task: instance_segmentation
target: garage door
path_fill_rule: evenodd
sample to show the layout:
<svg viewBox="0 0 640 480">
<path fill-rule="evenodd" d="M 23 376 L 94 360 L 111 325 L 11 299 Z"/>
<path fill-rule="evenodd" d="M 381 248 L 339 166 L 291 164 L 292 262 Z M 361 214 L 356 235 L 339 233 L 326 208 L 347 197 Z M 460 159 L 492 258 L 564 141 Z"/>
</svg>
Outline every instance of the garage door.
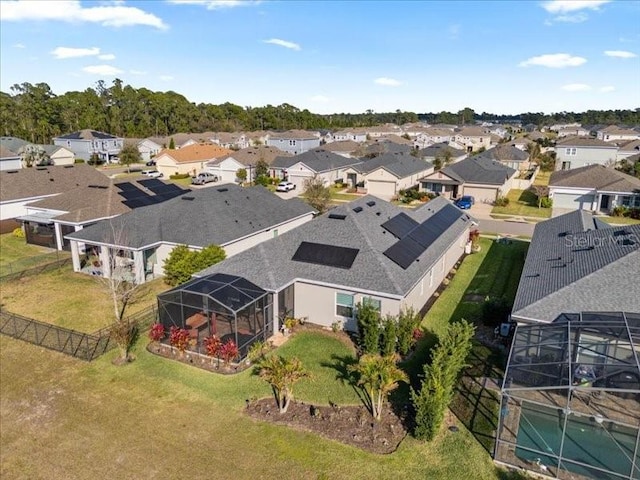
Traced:
<svg viewBox="0 0 640 480">
<path fill-rule="evenodd" d="M 463 195 L 468 195 L 474 197 L 475 203 L 489 203 L 495 201 L 497 196 L 497 188 L 484 188 L 478 187 L 464 186 L 463 191 Z"/>
<path fill-rule="evenodd" d="M 555 193 L 553 196 L 553 208 L 563 208 L 575 210 L 580 209 L 591 210 L 594 199 L 594 195 L 592 195 L 562 193 Z"/>
<path fill-rule="evenodd" d="M 306 180 L 311 177 L 297 176 L 289 175 L 288 181 L 289 181 L 295 185 L 297 191 L 304 191 L 305 187 L 304 184 Z"/>
<path fill-rule="evenodd" d="M 373 181 L 367 181 L 366 185 L 367 193 L 378 197 L 384 199 L 388 199 L 392 198 L 396 194 L 395 190 L 396 186 L 395 182 Z"/>
</svg>

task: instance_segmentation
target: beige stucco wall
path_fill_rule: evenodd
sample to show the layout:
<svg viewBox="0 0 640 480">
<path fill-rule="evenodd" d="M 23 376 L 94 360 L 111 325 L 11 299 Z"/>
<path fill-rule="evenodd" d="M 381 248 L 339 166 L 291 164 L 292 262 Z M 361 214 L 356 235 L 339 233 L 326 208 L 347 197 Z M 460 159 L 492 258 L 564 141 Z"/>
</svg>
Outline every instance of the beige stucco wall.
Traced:
<svg viewBox="0 0 640 480">
<path fill-rule="evenodd" d="M 180 174 L 185 174 L 194 175 L 194 170 L 196 175 L 204 169 L 208 160 L 189 162 L 184 162 L 178 163 L 164 153 L 163 155 L 156 157 L 156 164 L 157 170 L 163 173 L 164 177 L 168 178 L 168 177 L 177 173 Z"/>
</svg>

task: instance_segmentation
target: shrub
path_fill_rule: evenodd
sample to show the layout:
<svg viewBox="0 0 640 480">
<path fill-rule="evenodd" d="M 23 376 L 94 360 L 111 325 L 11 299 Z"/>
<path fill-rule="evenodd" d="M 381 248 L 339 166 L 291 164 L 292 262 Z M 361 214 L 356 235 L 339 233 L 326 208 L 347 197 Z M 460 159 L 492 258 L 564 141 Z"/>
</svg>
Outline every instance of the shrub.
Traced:
<svg viewBox="0 0 640 480">
<path fill-rule="evenodd" d="M 215 335 L 212 334 L 204 339 L 203 342 L 207 356 L 213 357 L 219 357 L 220 350 L 222 343 L 220 339 Z"/>
<path fill-rule="evenodd" d="M 412 308 L 401 311 L 398 320 L 397 337 L 398 335 L 398 353 L 406 356 L 411 349 L 415 342 L 413 334 L 414 330 L 420 326 L 421 320 L 418 313 Z"/>
<path fill-rule="evenodd" d="M 177 174 L 170 175 L 169 178 L 173 180 L 185 179 L 190 177 L 190 174 L 186 173 L 182 174 L 176 173 Z"/>
<path fill-rule="evenodd" d="M 487 297 L 482 305 L 481 315 L 483 323 L 488 326 L 497 326 L 502 323 L 508 321 L 508 317 L 511 312 L 512 306 L 508 299 L 505 297 Z"/>
<path fill-rule="evenodd" d="M 627 208 L 623 206 L 615 206 L 611 211 L 611 216 L 616 217 L 620 217 L 625 216 L 625 215 Z"/>
<path fill-rule="evenodd" d="M 272 183 L 271 182 L 269 177 L 265 175 L 258 175 L 255 180 L 255 184 L 258 185 L 264 186 L 265 187 Z"/>
<path fill-rule="evenodd" d="M 160 323 L 154 323 L 151 328 L 149 332 L 149 337 L 152 342 L 159 342 L 165 338 L 166 334 L 164 326 Z"/>
<path fill-rule="evenodd" d="M 359 345 L 360 349 L 363 354 L 375 354 L 379 352 L 379 345 L 381 332 L 380 315 L 377 309 L 370 304 L 358 303 L 356 316 L 357 320 L 359 335 Z"/>
<path fill-rule="evenodd" d="M 261 340 L 257 340 L 252 344 L 248 350 L 247 355 L 248 360 L 252 362 L 257 362 L 261 361 L 269 350 L 269 344 Z"/>
<path fill-rule="evenodd" d="M 25 234 L 23 228 L 21 227 L 17 227 L 12 231 L 12 235 L 17 238 L 25 238 Z"/>
<path fill-rule="evenodd" d="M 397 344 L 397 320 L 395 317 L 387 315 L 382 323 L 382 327 L 381 344 L 380 349 L 383 356 L 390 356 L 396 354 Z"/>
<path fill-rule="evenodd" d="M 192 251 L 185 245 L 178 245 L 170 253 L 164 264 L 164 271 L 165 273 L 164 282 L 169 285 L 174 286 L 190 280 L 193 274 L 223 260 L 227 256 L 221 247 L 215 245 L 211 245 L 206 247 L 200 251 Z"/>
<path fill-rule="evenodd" d="M 85 162 L 85 160 L 80 158 L 75 158 L 74 163 L 77 164 L 84 164 Z"/>
<path fill-rule="evenodd" d="M 223 361 L 227 367 L 233 360 L 237 358 L 239 354 L 239 350 L 237 346 L 233 340 L 229 339 L 228 341 L 223 344 L 220 348 L 219 352 L 219 356 Z"/>
<path fill-rule="evenodd" d="M 494 202 L 494 206 L 500 207 L 504 207 L 508 206 L 509 202 L 509 200 L 507 197 L 501 196 L 500 195 Z"/>
<path fill-rule="evenodd" d="M 541 208 L 551 208 L 553 203 L 553 201 L 552 199 L 547 197 L 544 197 L 540 199 L 540 204 Z"/>
<path fill-rule="evenodd" d="M 629 208 L 628 216 L 633 219 L 640 220 L 640 208 L 631 208 L 630 210 Z"/>
<path fill-rule="evenodd" d="M 189 344 L 189 332 L 185 329 L 172 326 L 170 330 L 170 334 L 169 339 L 171 345 L 176 348 L 182 353 L 186 350 Z"/>
</svg>

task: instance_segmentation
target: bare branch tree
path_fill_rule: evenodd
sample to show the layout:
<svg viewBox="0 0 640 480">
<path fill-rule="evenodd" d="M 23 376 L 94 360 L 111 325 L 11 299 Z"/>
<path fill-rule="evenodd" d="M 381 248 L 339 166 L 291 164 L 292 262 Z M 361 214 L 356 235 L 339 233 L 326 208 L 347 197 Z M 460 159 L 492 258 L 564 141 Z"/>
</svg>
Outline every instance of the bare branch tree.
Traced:
<svg viewBox="0 0 640 480">
<path fill-rule="evenodd" d="M 548 197 L 549 193 L 549 187 L 546 185 L 533 185 L 530 187 L 533 193 L 537 196 L 538 208 L 541 208 L 542 200 L 543 198 Z"/>
</svg>

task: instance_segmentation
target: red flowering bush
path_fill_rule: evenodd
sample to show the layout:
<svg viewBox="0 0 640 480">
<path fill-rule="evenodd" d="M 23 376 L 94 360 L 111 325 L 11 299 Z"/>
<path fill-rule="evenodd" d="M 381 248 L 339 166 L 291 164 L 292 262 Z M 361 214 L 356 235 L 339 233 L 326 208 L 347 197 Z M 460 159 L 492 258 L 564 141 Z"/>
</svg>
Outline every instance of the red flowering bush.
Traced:
<svg viewBox="0 0 640 480">
<path fill-rule="evenodd" d="M 237 346 L 233 340 L 229 340 L 220 346 L 219 356 L 223 361 L 227 367 L 235 358 L 237 358 L 239 354 L 239 350 Z"/>
<path fill-rule="evenodd" d="M 151 341 L 155 342 L 159 342 L 164 339 L 166 334 L 164 326 L 160 323 L 155 323 L 151 328 L 149 332 L 149 337 Z"/>
<path fill-rule="evenodd" d="M 203 341 L 206 350 L 206 354 L 211 357 L 219 357 L 222 344 L 221 340 L 215 335 L 208 336 Z"/>
<path fill-rule="evenodd" d="M 189 332 L 185 329 L 172 326 L 170 330 L 170 334 L 169 338 L 170 344 L 178 349 L 182 354 L 186 350 L 189 345 Z"/>
<path fill-rule="evenodd" d="M 424 331 L 419 328 L 415 328 L 413 331 L 413 334 L 412 334 L 414 342 L 416 342 L 420 340 L 424 335 Z"/>
</svg>

